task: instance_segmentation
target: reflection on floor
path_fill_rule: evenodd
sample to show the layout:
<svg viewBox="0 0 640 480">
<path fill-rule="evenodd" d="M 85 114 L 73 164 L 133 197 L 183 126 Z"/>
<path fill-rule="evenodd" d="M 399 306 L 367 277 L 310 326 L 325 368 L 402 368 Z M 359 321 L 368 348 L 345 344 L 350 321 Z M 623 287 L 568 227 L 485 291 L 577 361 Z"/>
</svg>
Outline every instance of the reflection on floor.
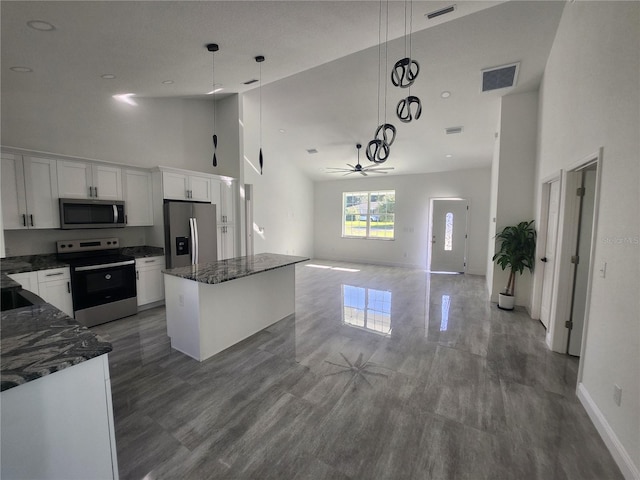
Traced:
<svg viewBox="0 0 640 480">
<path fill-rule="evenodd" d="M 574 393 L 578 360 L 546 350 L 542 325 L 520 312 L 502 312 L 487 302 L 483 277 L 428 274 L 420 270 L 314 261 L 329 268 L 296 267 L 296 313 L 202 363 L 170 349 L 162 307 L 94 328 L 115 345 L 110 360 L 119 467 L 121 479 L 475 479 L 614 479 L 623 478 Z M 346 320 L 353 309 L 366 309 L 366 322 L 355 328 Z M 365 295 L 356 301 L 348 300 L 346 285 Z"/>
</svg>

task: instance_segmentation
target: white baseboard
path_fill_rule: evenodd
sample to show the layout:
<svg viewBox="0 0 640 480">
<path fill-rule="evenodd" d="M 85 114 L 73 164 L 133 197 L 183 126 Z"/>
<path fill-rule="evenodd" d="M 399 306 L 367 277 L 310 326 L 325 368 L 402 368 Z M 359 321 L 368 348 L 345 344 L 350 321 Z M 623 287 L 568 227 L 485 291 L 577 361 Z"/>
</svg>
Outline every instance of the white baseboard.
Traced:
<svg viewBox="0 0 640 480">
<path fill-rule="evenodd" d="M 583 383 L 579 383 L 577 390 L 577 395 L 590 418 L 621 471 L 626 480 L 640 480 L 640 472 L 628 453 L 607 421 L 602 413 L 593 400 Z"/>
</svg>

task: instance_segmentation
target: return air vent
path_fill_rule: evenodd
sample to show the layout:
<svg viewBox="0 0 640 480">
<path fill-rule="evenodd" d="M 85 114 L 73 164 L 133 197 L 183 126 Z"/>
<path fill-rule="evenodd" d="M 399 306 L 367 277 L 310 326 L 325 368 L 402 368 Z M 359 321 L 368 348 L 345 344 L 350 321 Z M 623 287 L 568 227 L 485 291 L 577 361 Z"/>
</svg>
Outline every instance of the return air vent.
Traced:
<svg viewBox="0 0 640 480">
<path fill-rule="evenodd" d="M 252 79 L 243 83 L 245 84 L 243 85 L 248 85 L 258 82 L 258 80 L 256 79 Z"/>
<path fill-rule="evenodd" d="M 442 9 L 437 10 L 426 14 L 426 17 L 430 20 L 437 17 L 453 12 L 455 9 L 455 5 L 451 5 Z"/>
<path fill-rule="evenodd" d="M 503 88 L 512 87 L 517 83 L 517 80 L 519 68 L 519 62 L 511 64 L 482 70 L 482 91 L 484 92 Z"/>
<path fill-rule="evenodd" d="M 448 135 L 453 134 L 457 134 L 462 133 L 463 129 L 462 125 L 457 127 L 450 127 L 445 129 L 445 133 Z"/>
</svg>

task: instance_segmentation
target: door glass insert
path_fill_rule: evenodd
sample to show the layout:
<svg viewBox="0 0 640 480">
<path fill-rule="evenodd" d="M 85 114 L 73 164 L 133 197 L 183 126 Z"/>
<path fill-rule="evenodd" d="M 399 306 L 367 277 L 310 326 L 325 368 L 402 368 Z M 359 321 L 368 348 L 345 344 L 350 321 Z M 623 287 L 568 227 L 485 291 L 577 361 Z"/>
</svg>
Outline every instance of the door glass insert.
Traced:
<svg viewBox="0 0 640 480">
<path fill-rule="evenodd" d="M 453 229 L 453 213 L 449 212 L 445 216 L 445 228 L 444 251 L 452 251 Z"/>
</svg>

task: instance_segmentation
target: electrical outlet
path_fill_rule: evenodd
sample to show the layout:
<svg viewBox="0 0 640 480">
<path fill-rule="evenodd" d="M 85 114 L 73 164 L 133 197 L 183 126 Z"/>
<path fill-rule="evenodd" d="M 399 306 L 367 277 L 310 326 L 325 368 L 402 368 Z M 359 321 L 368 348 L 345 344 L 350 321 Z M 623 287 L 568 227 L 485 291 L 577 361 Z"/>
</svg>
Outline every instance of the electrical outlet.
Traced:
<svg viewBox="0 0 640 480">
<path fill-rule="evenodd" d="M 616 384 L 614 384 L 614 393 L 613 395 L 614 401 L 618 407 L 619 406 L 621 405 L 622 388 Z"/>
</svg>

